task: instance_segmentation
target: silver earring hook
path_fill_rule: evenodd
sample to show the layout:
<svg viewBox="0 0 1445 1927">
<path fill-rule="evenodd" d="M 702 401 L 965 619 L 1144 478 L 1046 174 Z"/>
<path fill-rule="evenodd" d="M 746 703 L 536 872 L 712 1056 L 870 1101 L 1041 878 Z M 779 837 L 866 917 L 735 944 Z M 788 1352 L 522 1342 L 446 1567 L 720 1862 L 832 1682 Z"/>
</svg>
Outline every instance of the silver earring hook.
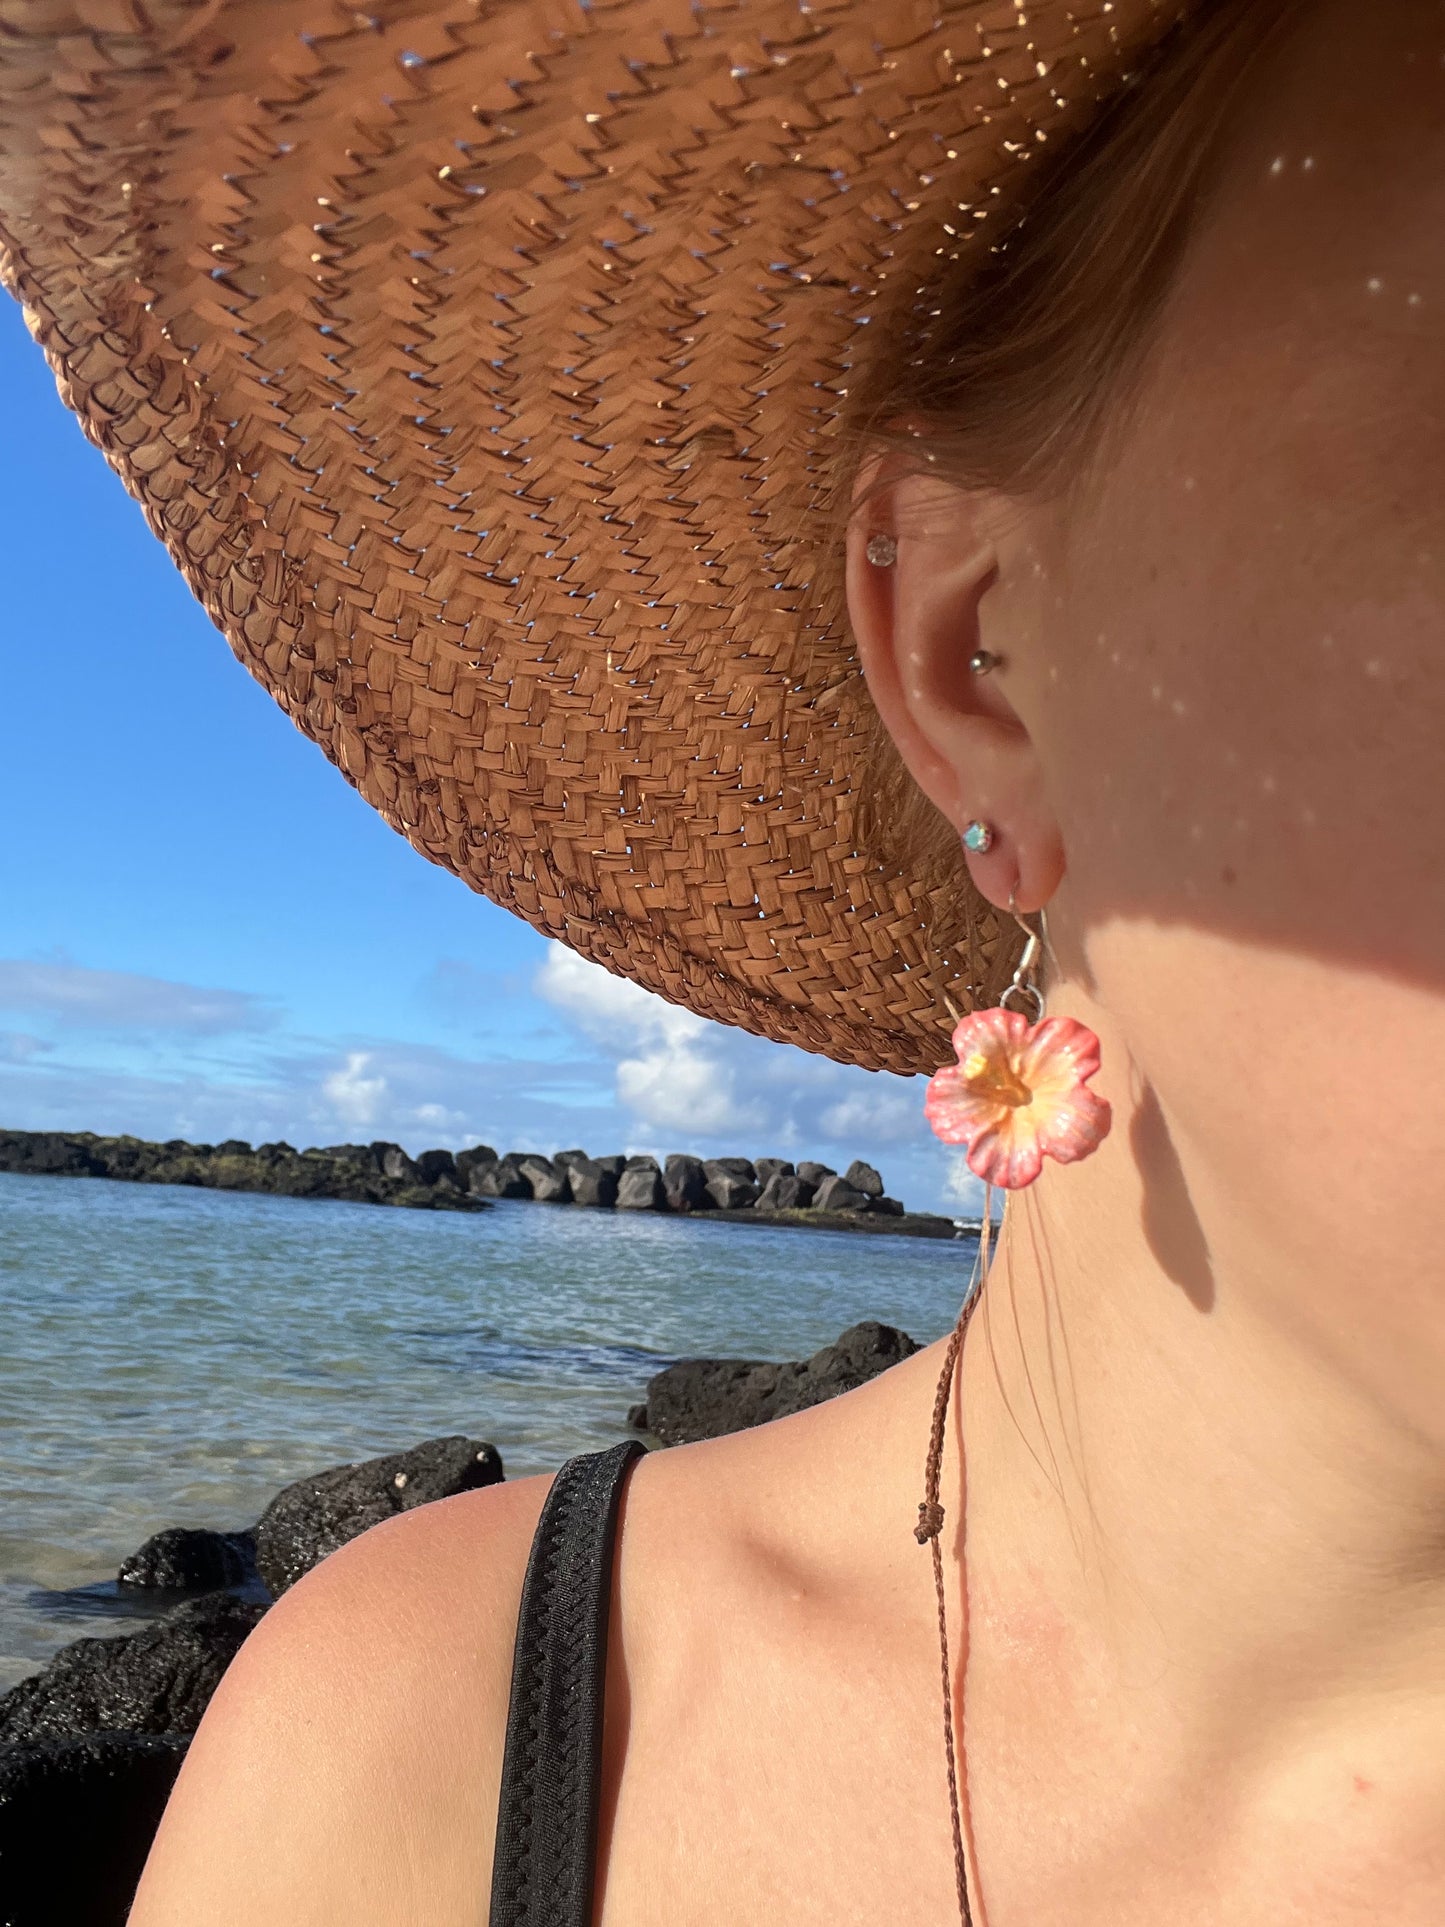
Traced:
<svg viewBox="0 0 1445 1927">
<path fill-rule="evenodd" d="M 1008 911 L 1024 934 L 1026 942 L 1010 982 L 999 999 L 1000 1008 L 1010 1009 L 1010 999 L 1016 997 L 1025 1003 L 1031 1011 L 1030 1022 L 1038 1023 L 1045 1013 L 1045 996 L 1036 976 L 1036 961 L 1046 941 L 1046 934 L 1043 930 L 1043 913 L 1039 912 L 1040 930 L 1035 930 L 1017 910 L 1015 894 L 1011 889 Z"/>
</svg>

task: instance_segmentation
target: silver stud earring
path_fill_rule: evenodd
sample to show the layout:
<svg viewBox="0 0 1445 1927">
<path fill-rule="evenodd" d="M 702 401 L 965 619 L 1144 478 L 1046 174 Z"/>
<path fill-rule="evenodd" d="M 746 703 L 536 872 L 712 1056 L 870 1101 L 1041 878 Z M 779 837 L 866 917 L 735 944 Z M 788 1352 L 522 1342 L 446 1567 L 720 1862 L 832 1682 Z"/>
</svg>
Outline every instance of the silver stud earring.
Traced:
<svg viewBox="0 0 1445 1927">
<path fill-rule="evenodd" d="M 965 848 L 973 853 L 982 854 L 990 850 L 995 843 L 995 832 L 989 824 L 980 820 L 973 820 L 965 828 L 962 834 L 962 842 Z"/>
<path fill-rule="evenodd" d="M 986 675 L 1000 666 L 1001 658 L 986 649 L 980 649 L 969 658 L 967 666 L 971 674 L 978 676 Z"/>
<path fill-rule="evenodd" d="M 869 536 L 865 550 L 866 558 L 871 565 L 878 568 L 887 568 L 893 566 L 897 558 L 897 544 L 894 537 L 886 533 L 879 532 Z"/>
</svg>

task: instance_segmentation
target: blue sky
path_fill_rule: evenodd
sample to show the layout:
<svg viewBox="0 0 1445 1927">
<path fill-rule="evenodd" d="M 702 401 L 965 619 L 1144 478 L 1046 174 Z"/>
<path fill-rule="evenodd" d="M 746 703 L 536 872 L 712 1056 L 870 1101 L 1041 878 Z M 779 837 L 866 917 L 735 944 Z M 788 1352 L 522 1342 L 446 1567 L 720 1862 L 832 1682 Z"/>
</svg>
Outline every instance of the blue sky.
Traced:
<svg viewBox="0 0 1445 1927">
<path fill-rule="evenodd" d="M 4 743 L 0 778 L 0 1127 L 319 1143 L 385 1137 L 416 1150 L 486 1140 L 499 1148 L 774 1154 L 841 1164 L 865 1155 L 912 1208 L 971 1209 L 977 1190 L 922 1124 L 922 1082 L 864 1073 L 698 1019 L 578 959 L 426 862 L 376 816 L 237 665 L 115 478 L 69 417 L 13 303 L 0 297 L 0 566 Z"/>
</svg>

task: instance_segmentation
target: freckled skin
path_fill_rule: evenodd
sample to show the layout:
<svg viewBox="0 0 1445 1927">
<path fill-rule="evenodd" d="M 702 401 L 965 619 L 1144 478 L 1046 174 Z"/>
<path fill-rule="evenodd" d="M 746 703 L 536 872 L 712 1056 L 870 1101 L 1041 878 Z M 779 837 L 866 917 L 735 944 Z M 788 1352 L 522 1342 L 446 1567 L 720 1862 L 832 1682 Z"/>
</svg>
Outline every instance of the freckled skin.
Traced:
<svg viewBox="0 0 1445 1927">
<path fill-rule="evenodd" d="M 1310 0 L 1240 111 L 1222 181 L 1088 484 L 1049 503 L 969 496 L 929 478 L 936 541 L 906 541 L 886 571 L 849 548 L 850 614 L 875 700 L 919 781 L 958 828 L 981 816 L 1001 832 L 969 865 L 995 903 L 1047 904 L 1056 967 L 1049 1008 L 1099 1034 L 1108 1139 L 1016 1197 L 959 1369 L 943 1471 L 943 1537 L 978 1927 L 1430 1927 L 1445 1921 L 1445 1400 L 1445 1128 L 1439 1091 L 1445 1059 L 1445 11 L 1433 0 Z M 956 1919 L 930 1564 L 913 1540 L 941 1343 L 845 1398 L 759 1431 L 647 1457 L 627 1494 L 613 1609 L 596 1927 L 942 1927 Z M 212 1705 L 159 1838 L 130 1927 L 228 1927 L 243 1892 L 250 1927 L 476 1927 L 484 1917 L 517 1598 L 542 1489 L 530 1480 L 406 1514 L 326 1562 L 269 1613 Z M 958 673 L 979 647 L 1000 658 L 987 677 Z M 891 527 L 917 522 L 903 482 Z"/>
</svg>

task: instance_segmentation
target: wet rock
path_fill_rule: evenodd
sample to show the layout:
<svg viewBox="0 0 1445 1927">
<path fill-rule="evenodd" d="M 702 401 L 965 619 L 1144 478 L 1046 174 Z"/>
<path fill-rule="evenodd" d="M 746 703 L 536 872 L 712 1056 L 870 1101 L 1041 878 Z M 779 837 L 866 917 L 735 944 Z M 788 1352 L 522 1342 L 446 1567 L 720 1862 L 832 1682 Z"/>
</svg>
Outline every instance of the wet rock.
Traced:
<svg viewBox="0 0 1445 1927">
<path fill-rule="evenodd" d="M 677 1154 L 667 1157 L 664 1168 L 664 1185 L 667 1207 L 672 1210 L 685 1212 L 708 1208 L 711 1202 L 707 1192 L 706 1176 L 701 1159 L 685 1154 Z"/>
<path fill-rule="evenodd" d="M 23 1680 L 0 1698 L 0 1746 L 107 1731 L 160 1735 L 194 1732 L 221 1676 L 265 1609 L 219 1592 L 187 1603 L 135 1633 L 114 1638 L 84 1638 L 61 1648 L 44 1670 Z"/>
<path fill-rule="evenodd" d="M 581 1206 L 601 1208 L 614 1206 L 617 1199 L 618 1179 L 597 1161 L 579 1150 L 559 1154 L 554 1163 L 565 1168 L 573 1203 Z"/>
<path fill-rule="evenodd" d="M 664 1209 L 667 1203 L 661 1171 L 653 1158 L 634 1158 L 628 1160 L 619 1178 L 616 1203 L 619 1210 L 652 1211 Z"/>
<path fill-rule="evenodd" d="M 189 1742 L 182 1736 L 105 1733 L 7 1748 L 0 1756 L 0 1912 L 6 1927 L 124 1927 L 148 1852 Z"/>
<path fill-rule="evenodd" d="M 508 1154 L 493 1164 L 473 1169 L 469 1178 L 472 1194 L 486 1198 L 517 1199 L 529 1199 L 533 1196 L 531 1183 L 520 1167 L 520 1162 L 515 1154 Z"/>
<path fill-rule="evenodd" d="M 761 1211 L 806 1209 L 813 1203 L 814 1186 L 800 1176 L 789 1174 L 778 1174 L 769 1177 L 756 1201 L 756 1208 Z"/>
<path fill-rule="evenodd" d="M 399 1146 L 384 1143 L 334 1146 L 300 1152 L 281 1140 L 253 1148 L 242 1140 L 227 1140 L 217 1145 L 192 1144 L 178 1138 L 159 1144 L 128 1137 L 100 1138 L 90 1134 L 0 1133 L 0 1170 L 81 1176 L 90 1175 L 131 1182 L 172 1184 L 231 1191 L 257 1192 L 301 1198 L 322 1197 L 347 1201 L 455 1209 L 476 1208 L 443 1175 L 431 1184 L 423 1184 L 418 1169 Z"/>
<path fill-rule="evenodd" d="M 459 1188 L 466 1192 L 475 1192 L 474 1175 L 484 1169 L 497 1165 L 498 1156 L 494 1148 L 483 1143 L 458 1152 L 455 1157 L 456 1175 Z"/>
<path fill-rule="evenodd" d="M 749 1184 L 756 1184 L 758 1180 L 755 1167 L 751 1161 L 745 1158 L 728 1156 L 704 1161 L 704 1169 L 710 1177 L 720 1172 L 729 1174 Z"/>
<path fill-rule="evenodd" d="M 425 1442 L 409 1451 L 333 1468 L 286 1487 L 267 1507 L 256 1527 L 256 1562 L 263 1582 L 276 1597 L 332 1552 L 366 1530 L 401 1511 L 501 1481 L 504 1475 L 501 1458 L 494 1445 L 456 1435 Z"/>
<path fill-rule="evenodd" d="M 883 1180 L 876 1168 L 861 1160 L 854 1160 L 843 1175 L 844 1181 L 870 1199 L 880 1199 L 884 1193 Z"/>
<path fill-rule="evenodd" d="M 816 1189 L 826 1179 L 836 1175 L 832 1168 L 820 1163 L 804 1160 L 797 1165 L 797 1175 Z"/>
<path fill-rule="evenodd" d="M 850 1328 L 807 1361 L 780 1364 L 760 1361 L 693 1359 L 673 1365 L 649 1381 L 645 1405 L 629 1420 L 670 1446 L 724 1435 L 800 1411 L 860 1385 L 920 1349 L 905 1333 L 869 1320 Z"/>
<path fill-rule="evenodd" d="M 813 1208 L 820 1211 L 865 1210 L 870 1202 L 869 1198 L 845 1179 L 835 1174 L 824 1179 L 818 1187 L 813 1203 Z"/>
<path fill-rule="evenodd" d="M 416 1170 L 419 1181 L 429 1186 L 445 1180 L 456 1186 L 458 1180 L 456 1161 L 451 1151 L 444 1149 L 431 1149 L 421 1153 L 416 1162 Z"/>
<path fill-rule="evenodd" d="M 400 1145 L 389 1143 L 373 1149 L 380 1149 L 380 1174 L 390 1179 L 410 1184 L 418 1182 L 418 1167 Z"/>
<path fill-rule="evenodd" d="M 726 1157 L 704 1161 L 703 1168 L 709 1197 L 716 1207 L 723 1210 L 745 1208 L 755 1203 L 759 1189 L 754 1166 L 750 1161 L 742 1158 Z"/>
<path fill-rule="evenodd" d="M 904 1203 L 898 1199 L 885 1196 L 873 1198 L 870 1207 L 871 1211 L 876 1214 L 900 1217 L 906 1215 Z"/>
<path fill-rule="evenodd" d="M 525 1154 L 517 1159 L 518 1168 L 530 1185 L 533 1199 L 540 1202 L 566 1203 L 571 1195 L 566 1169 L 559 1170 L 550 1159 L 538 1154 Z"/>
<path fill-rule="evenodd" d="M 795 1176 L 795 1168 L 792 1162 L 772 1157 L 764 1157 L 754 1161 L 754 1171 L 757 1183 L 761 1186 L 766 1186 L 774 1177 Z"/>
<path fill-rule="evenodd" d="M 255 1576 L 255 1541 L 252 1532 L 232 1533 L 176 1527 L 156 1533 L 122 1563 L 116 1581 L 122 1587 L 151 1590 L 211 1591 L 243 1585 Z"/>
<path fill-rule="evenodd" d="M 17 1174 L 43 1175 L 104 1176 L 105 1165 L 92 1148 L 100 1142 L 91 1134 L 29 1133 L 0 1131 L 0 1170 Z"/>
</svg>

